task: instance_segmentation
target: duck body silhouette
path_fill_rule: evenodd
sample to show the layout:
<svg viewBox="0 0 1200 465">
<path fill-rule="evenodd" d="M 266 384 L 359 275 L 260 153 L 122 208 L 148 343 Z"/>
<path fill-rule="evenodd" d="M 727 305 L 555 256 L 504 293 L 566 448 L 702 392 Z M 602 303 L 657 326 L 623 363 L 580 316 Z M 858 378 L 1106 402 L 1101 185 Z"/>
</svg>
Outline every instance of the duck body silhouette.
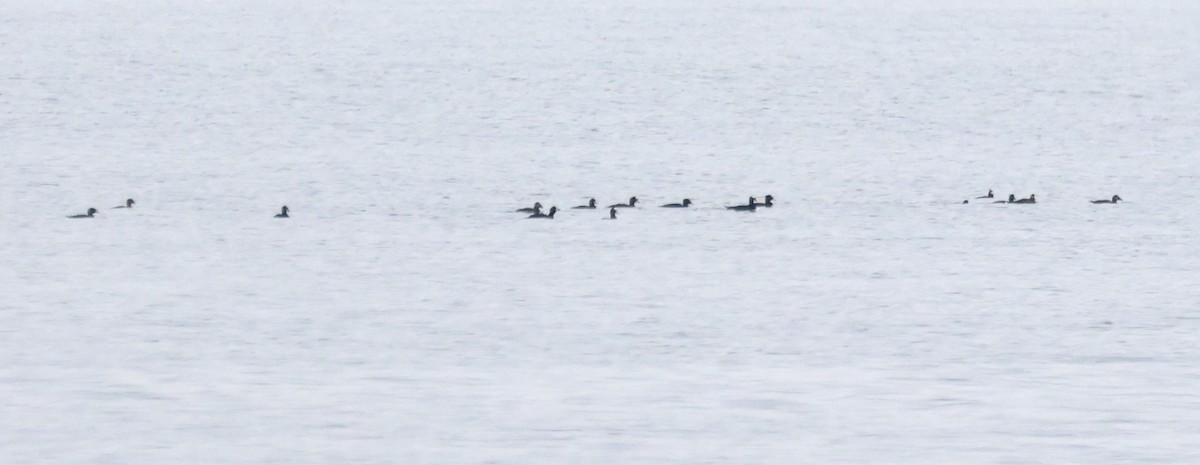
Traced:
<svg viewBox="0 0 1200 465">
<path fill-rule="evenodd" d="M 572 207 L 572 209 L 596 209 L 596 201 L 594 198 L 590 199 L 587 205 L 583 205 Z"/>
<path fill-rule="evenodd" d="M 609 205 L 608 208 L 631 208 L 635 207 L 638 200 L 636 196 L 630 198 L 628 204 L 617 204 Z"/>
<path fill-rule="evenodd" d="M 749 197 L 748 204 L 746 205 L 731 206 L 727 206 L 726 209 L 736 211 L 747 211 L 752 212 L 756 210 L 757 206 L 755 197 Z"/>
<path fill-rule="evenodd" d="M 1110 199 L 1092 200 L 1091 203 L 1096 204 L 1115 204 L 1123 200 L 1119 195 L 1115 195 Z"/>
<path fill-rule="evenodd" d="M 617 219 L 617 210 L 614 206 L 610 208 L 609 216 L 608 218 L 604 218 L 602 219 L 609 220 L 613 220 Z"/>
<path fill-rule="evenodd" d="M 273 217 L 277 218 L 290 218 L 289 213 L 290 209 L 286 205 L 281 208 L 281 213 L 278 214 Z"/>
<path fill-rule="evenodd" d="M 95 208 L 89 208 L 86 214 L 72 215 L 67 217 L 73 219 L 89 218 L 93 218 L 97 211 Z"/>
<path fill-rule="evenodd" d="M 547 215 L 539 212 L 533 214 L 527 217 L 527 219 L 554 219 L 555 214 L 558 210 L 557 207 L 552 206 L 549 211 Z"/>
<path fill-rule="evenodd" d="M 1016 199 L 1014 194 L 1010 194 L 1007 201 L 1003 201 L 1003 200 L 999 201 L 995 201 L 992 203 L 1016 203 Z"/>
<path fill-rule="evenodd" d="M 1024 204 L 1032 204 L 1036 203 L 1036 199 L 1035 194 L 1031 194 L 1029 198 L 1021 199 L 1011 203 Z"/>
<path fill-rule="evenodd" d="M 539 201 L 535 203 L 533 207 L 524 208 L 520 208 L 514 211 L 516 212 L 521 213 L 540 213 L 542 206 Z"/>
<path fill-rule="evenodd" d="M 989 189 L 987 194 L 983 196 L 975 197 L 978 199 L 989 199 L 994 198 L 994 194 L 992 190 L 990 189 Z"/>
<path fill-rule="evenodd" d="M 126 205 L 113 207 L 113 209 L 118 209 L 133 208 L 134 203 L 136 202 L 132 199 L 127 199 L 125 204 Z"/>
<path fill-rule="evenodd" d="M 684 198 L 681 203 L 674 203 L 661 205 L 661 208 L 689 208 L 692 204 L 692 200 Z"/>
</svg>

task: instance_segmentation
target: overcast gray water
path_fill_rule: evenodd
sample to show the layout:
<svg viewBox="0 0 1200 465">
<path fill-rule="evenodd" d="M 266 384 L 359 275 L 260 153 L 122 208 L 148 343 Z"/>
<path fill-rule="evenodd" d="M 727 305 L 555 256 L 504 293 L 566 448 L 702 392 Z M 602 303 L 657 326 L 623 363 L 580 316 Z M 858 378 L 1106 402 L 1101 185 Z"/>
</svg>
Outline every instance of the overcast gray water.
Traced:
<svg viewBox="0 0 1200 465">
<path fill-rule="evenodd" d="M 4 464 L 86 463 L 905 464 L 1200 463 L 1200 311 L 1196 287 L 1200 71 L 1200 6 L 1186 2 L 885 2 L 881 1 L 439 2 L 218 0 L 211 2 L 5 2 L 0 22 L 0 451 Z M 608 222 L 606 209 L 561 211 L 554 221 L 524 220 L 517 207 L 619 203 L 636 194 L 643 203 Z M 742 214 L 722 208 L 773 193 L 776 206 Z M 974 200 L 990 189 L 1000 197 L 1038 195 L 1035 206 Z M 101 210 L 94 220 L 67 220 L 90 207 Z M 1127 200 L 1114 206 L 1088 203 L 1116 194 Z M 656 208 L 687 197 L 692 209 Z M 292 219 L 271 218 L 286 203 Z M 109 210 L 129 197 L 134 209 Z"/>
</svg>

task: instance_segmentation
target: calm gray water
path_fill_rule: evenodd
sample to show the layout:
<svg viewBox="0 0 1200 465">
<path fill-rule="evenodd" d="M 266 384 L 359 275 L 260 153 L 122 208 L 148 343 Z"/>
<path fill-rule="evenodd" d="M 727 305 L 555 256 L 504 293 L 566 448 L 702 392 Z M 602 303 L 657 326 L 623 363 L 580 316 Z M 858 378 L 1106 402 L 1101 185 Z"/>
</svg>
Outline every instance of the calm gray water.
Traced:
<svg viewBox="0 0 1200 465">
<path fill-rule="evenodd" d="M 774 1 L 550 2 L 233 1 L 136 3 L 76 0 L 56 3 L 6 2 L 0 26 L 0 463 L 87 463 L 905 464 L 1042 463 L 1180 464 L 1200 462 L 1200 292 L 1196 291 L 1200 111 L 1200 6 L 1185 2 L 1025 1 L 992 2 Z M 510 210 L 540 201 L 548 207 L 621 202 L 636 194 L 645 205 L 608 222 L 606 211 L 563 211 L 555 221 L 527 221 Z M 1037 205 L 959 204 L 988 191 L 1039 198 Z M 721 208 L 769 193 L 777 206 L 746 215 Z M 698 204 L 687 211 L 654 208 L 686 197 Z M 1115 206 L 1086 202 L 1115 194 L 1128 200 Z M 67 220 L 90 207 L 102 210 L 93 220 Z M 129 196 L 139 203 L 131 210 L 108 210 Z M 289 221 L 271 218 L 284 203 L 293 209 Z"/>
</svg>

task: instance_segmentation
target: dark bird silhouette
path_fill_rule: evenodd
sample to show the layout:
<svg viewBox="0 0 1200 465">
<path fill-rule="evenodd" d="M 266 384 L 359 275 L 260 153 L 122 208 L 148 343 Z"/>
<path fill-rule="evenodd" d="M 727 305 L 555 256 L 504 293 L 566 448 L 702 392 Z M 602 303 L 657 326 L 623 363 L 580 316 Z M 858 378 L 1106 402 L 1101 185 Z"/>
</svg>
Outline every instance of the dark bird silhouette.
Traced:
<svg viewBox="0 0 1200 465">
<path fill-rule="evenodd" d="M 539 202 L 535 202 L 534 206 L 530 208 L 520 208 L 514 211 L 521 213 L 540 213 L 542 206 Z"/>
<path fill-rule="evenodd" d="M 662 208 L 686 208 L 692 206 L 692 200 L 684 198 L 682 203 L 674 203 L 661 205 Z"/>
<path fill-rule="evenodd" d="M 628 204 L 619 204 L 609 205 L 608 208 L 630 208 L 635 207 L 638 201 L 637 197 L 630 197 Z"/>
<path fill-rule="evenodd" d="M 726 207 L 727 209 L 737 211 L 748 211 L 752 212 L 756 210 L 757 206 L 755 197 L 749 197 L 748 203 L 747 205 L 729 206 Z"/>
<path fill-rule="evenodd" d="M 76 219 L 83 218 L 93 218 L 97 211 L 95 208 L 89 208 L 86 214 L 80 214 L 76 215 L 68 216 L 68 218 Z"/>
</svg>

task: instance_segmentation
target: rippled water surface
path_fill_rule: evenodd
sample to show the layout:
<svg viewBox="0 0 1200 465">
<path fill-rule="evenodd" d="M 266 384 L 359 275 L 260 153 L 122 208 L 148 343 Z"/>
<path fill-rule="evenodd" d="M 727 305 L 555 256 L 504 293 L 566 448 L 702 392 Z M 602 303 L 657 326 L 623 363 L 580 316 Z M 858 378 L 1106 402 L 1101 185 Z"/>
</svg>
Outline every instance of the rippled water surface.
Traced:
<svg viewBox="0 0 1200 465">
<path fill-rule="evenodd" d="M 811 1 L 516 2 L 244 1 L 131 3 L 76 0 L 56 3 L 8 2 L 0 25 L 0 463 L 39 463 L 646 463 L 663 464 L 1194 463 L 1200 461 L 1200 326 L 1196 189 L 1200 168 L 1200 7 L 1187 2 L 1021 1 Z M 554 221 L 528 221 L 511 210 L 537 202 L 565 208 L 596 198 L 602 206 L 637 195 L 643 204 L 608 222 L 606 210 L 563 210 Z M 973 198 L 989 190 L 1039 198 L 1037 205 L 997 205 Z M 745 214 L 722 209 L 769 193 L 776 206 Z M 684 211 L 655 208 L 688 197 L 697 205 Z M 1116 206 L 1086 202 L 1115 194 L 1128 200 Z M 101 209 L 95 220 L 67 220 L 90 207 Z M 132 210 L 108 210 L 129 196 L 138 202 Z M 293 218 L 271 218 L 286 203 Z"/>
</svg>

